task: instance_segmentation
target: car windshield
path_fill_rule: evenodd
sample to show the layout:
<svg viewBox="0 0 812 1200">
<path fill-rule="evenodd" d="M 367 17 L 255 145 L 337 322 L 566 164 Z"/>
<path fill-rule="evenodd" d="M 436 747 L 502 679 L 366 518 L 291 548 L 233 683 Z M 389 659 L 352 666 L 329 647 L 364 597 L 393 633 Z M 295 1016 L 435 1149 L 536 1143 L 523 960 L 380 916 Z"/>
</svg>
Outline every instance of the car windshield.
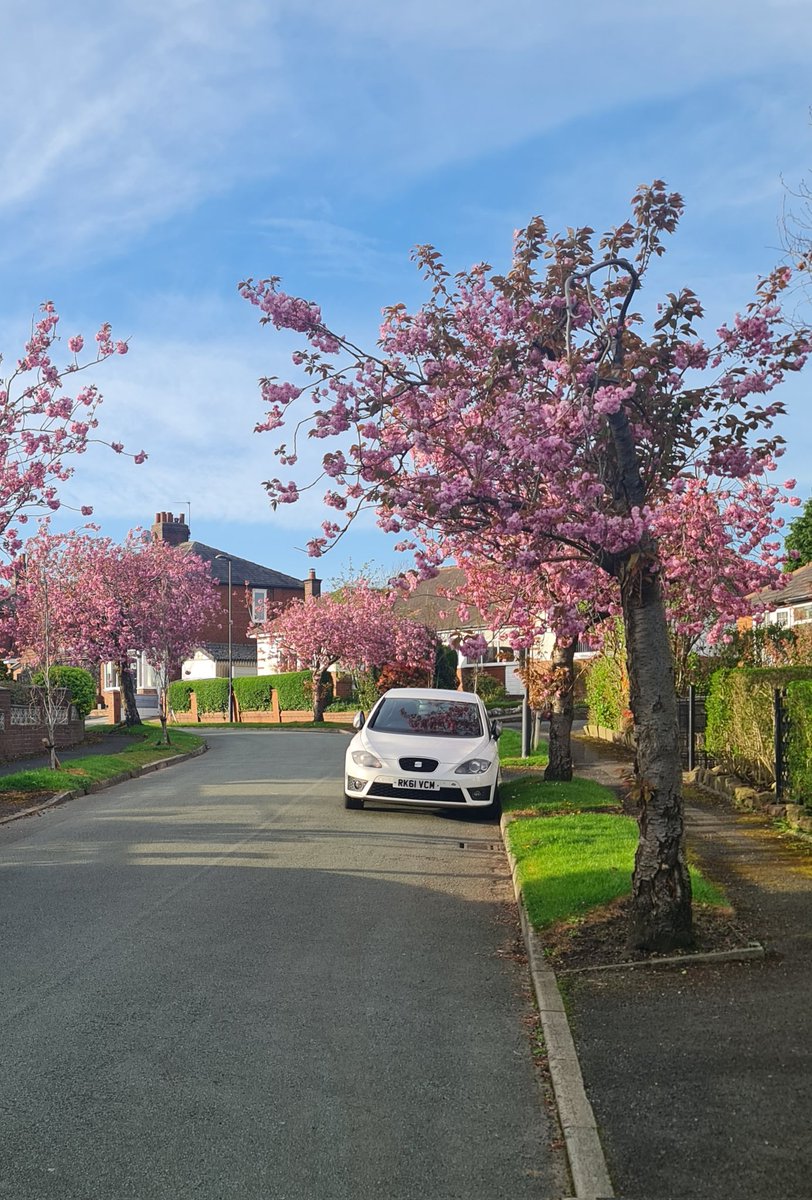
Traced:
<svg viewBox="0 0 812 1200">
<path fill-rule="evenodd" d="M 370 721 L 370 726 L 380 732 L 463 738 L 478 737 L 482 735 L 482 726 L 478 706 L 472 703 L 450 700 L 414 698 L 410 697 L 389 697 L 384 699 Z"/>
</svg>

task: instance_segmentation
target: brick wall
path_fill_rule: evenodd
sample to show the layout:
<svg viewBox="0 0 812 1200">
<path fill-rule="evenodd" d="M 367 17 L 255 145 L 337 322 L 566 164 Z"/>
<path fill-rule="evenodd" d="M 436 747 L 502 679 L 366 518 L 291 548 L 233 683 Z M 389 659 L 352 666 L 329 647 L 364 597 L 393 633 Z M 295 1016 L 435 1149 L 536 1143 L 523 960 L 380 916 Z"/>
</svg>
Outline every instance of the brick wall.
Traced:
<svg viewBox="0 0 812 1200">
<path fill-rule="evenodd" d="M 0 688 L 0 759 L 7 761 L 16 760 L 27 756 L 47 753 L 43 740 L 48 737 L 45 723 L 20 725 L 12 723 L 12 711 L 11 694 L 8 689 Z M 55 740 L 58 748 L 62 748 L 80 743 L 85 737 L 84 721 L 76 718 L 64 724 L 58 724 L 55 728 Z M 58 698 L 69 704 L 68 694 L 63 688 L 59 690 L 64 694 Z"/>
<path fill-rule="evenodd" d="M 247 601 L 247 594 L 251 591 L 242 584 L 238 586 L 232 586 L 231 592 L 232 614 L 232 643 L 245 643 L 249 641 L 247 633 L 250 622 L 250 613 Z M 221 585 L 219 589 L 220 611 L 206 626 L 199 640 L 203 642 L 227 643 L 228 639 L 228 585 Z M 302 589 L 268 588 L 268 605 L 274 605 L 302 597 Z"/>
</svg>

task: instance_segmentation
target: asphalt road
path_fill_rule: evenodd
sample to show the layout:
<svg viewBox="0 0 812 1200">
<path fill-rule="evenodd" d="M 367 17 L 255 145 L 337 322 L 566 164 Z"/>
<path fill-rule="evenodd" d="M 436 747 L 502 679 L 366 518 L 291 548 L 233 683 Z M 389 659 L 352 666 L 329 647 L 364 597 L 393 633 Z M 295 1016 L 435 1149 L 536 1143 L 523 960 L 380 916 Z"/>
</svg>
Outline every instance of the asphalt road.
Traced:
<svg viewBox="0 0 812 1200">
<path fill-rule="evenodd" d="M 346 813 L 339 801 L 342 734 L 212 732 L 208 755 L 0 828 L 0 1195 L 20 1200 L 238 1200 L 407 1200 L 489 1200 L 563 1196 L 568 1190 L 530 1055 L 525 971 L 512 957 L 515 935 L 505 867 L 495 827 L 460 817 L 380 809 Z"/>
</svg>

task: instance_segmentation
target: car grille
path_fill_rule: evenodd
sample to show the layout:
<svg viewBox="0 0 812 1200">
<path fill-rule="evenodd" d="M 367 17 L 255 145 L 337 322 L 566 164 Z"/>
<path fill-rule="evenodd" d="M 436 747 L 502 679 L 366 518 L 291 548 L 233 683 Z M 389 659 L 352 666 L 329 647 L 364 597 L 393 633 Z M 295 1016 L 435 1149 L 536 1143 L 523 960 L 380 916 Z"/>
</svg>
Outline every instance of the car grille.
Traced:
<svg viewBox="0 0 812 1200">
<path fill-rule="evenodd" d="M 403 799 L 428 803 L 449 803 L 466 804 L 465 795 L 461 789 L 445 787 L 429 791 L 422 791 L 415 789 L 399 788 L 392 784 L 382 783 L 373 783 L 365 798 L 394 799 Z"/>
<path fill-rule="evenodd" d="M 430 773 L 436 770 L 438 765 L 438 761 L 430 758 L 418 757 L 406 757 L 398 759 L 401 770 L 413 772 Z"/>
</svg>

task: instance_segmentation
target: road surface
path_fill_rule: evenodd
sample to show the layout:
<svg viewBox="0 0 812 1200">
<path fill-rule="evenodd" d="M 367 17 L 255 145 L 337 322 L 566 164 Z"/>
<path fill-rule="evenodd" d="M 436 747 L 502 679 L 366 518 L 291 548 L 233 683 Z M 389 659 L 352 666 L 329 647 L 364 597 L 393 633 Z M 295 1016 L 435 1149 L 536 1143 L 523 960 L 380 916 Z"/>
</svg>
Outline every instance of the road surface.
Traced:
<svg viewBox="0 0 812 1200">
<path fill-rule="evenodd" d="M 569 1193 L 530 1052 L 525 972 L 513 957 L 515 928 L 497 828 L 458 816 L 379 809 L 347 813 L 340 804 L 340 779 L 346 738 L 339 733 L 216 731 L 203 757 L 0 828 L 0 992 L 0 1196 L 23 1200 L 322 1200 L 430 1200 L 558 1197 Z"/>
</svg>

